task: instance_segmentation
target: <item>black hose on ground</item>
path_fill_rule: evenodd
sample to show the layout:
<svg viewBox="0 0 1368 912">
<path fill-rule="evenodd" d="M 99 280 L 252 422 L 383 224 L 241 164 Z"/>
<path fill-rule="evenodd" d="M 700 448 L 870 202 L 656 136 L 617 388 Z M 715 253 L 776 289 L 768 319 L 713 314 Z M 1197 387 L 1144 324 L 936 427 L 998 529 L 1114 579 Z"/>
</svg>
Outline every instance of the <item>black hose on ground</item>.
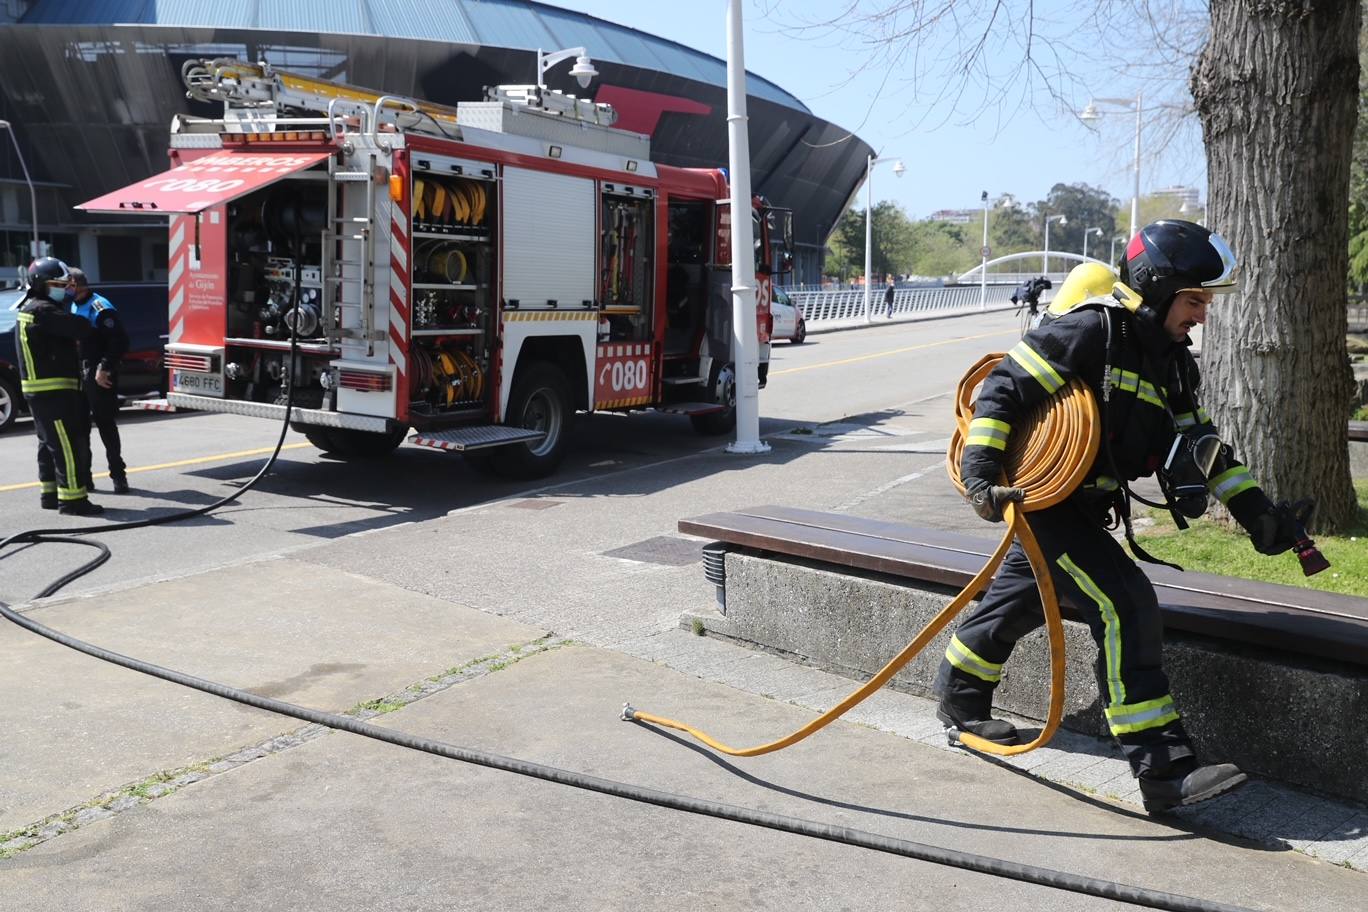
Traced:
<svg viewBox="0 0 1368 912">
<path fill-rule="evenodd" d="M 95 646 L 45 626 L 0 602 L 0 616 L 38 635 L 88 655 L 148 675 L 263 710 L 434 755 L 650 805 L 791 833 L 995 876 L 1172 912 L 1252 912 L 1240 907 L 1137 887 L 891 837 L 850 828 L 661 791 L 423 738 L 371 724 L 355 718 L 306 708 L 179 672 Z M 103 548 L 100 544 L 73 539 L 77 543 Z"/>
</svg>

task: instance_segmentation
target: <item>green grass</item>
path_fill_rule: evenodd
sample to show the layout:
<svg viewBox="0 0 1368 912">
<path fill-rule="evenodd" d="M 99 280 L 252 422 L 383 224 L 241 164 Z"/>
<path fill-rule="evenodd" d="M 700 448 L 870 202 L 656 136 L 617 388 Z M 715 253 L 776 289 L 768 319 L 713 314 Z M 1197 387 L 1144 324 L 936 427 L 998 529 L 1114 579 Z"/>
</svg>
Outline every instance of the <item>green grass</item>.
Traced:
<svg viewBox="0 0 1368 912">
<path fill-rule="evenodd" d="M 1292 552 L 1270 557 L 1256 553 L 1243 531 L 1225 529 L 1213 522 L 1203 520 L 1195 521 L 1186 532 L 1178 532 L 1166 511 L 1152 510 L 1149 514 L 1156 524 L 1137 536 L 1142 545 L 1156 557 L 1176 563 L 1189 570 L 1351 595 L 1368 596 L 1368 479 L 1355 482 L 1360 511 L 1357 524 L 1343 535 L 1315 535 L 1315 542 L 1332 566 L 1311 578 L 1302 574 L 1299 561 Z"/>
<path fill-rule="evenodd" d="M 1368 404 L 1359 408 L 1354 414 L 1351 420 L 1360 421 L 1368 421 Z"/>
</svg>

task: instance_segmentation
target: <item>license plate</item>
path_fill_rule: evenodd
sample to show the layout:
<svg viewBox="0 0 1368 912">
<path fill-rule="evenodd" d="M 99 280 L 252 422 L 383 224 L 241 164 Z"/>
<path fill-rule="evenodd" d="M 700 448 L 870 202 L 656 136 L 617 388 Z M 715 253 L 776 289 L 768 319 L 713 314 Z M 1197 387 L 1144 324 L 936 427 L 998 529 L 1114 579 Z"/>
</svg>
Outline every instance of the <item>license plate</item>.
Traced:
<svg viewBox="0 0 1368 912">
<path fill-rule="evenodd" d="M 191 394 L 223 398 L 224 394 L 223 379 L 219 374 L 174 370 L 172 378 L 172 386 L 175 391 Z"/>
</svg>

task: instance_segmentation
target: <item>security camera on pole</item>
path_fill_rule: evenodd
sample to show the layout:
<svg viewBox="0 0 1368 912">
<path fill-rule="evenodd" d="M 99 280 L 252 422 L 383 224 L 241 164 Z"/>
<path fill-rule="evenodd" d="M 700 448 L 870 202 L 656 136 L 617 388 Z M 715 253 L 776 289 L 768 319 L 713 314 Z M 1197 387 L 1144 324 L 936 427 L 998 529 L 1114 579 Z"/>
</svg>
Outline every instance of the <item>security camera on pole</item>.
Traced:
<svg viewBox="0 0 1368 912">
<path fill-rule="evenodd" d="M 769 452 L 771 447 L 759 439 L 758 412 L 758 350 L 755 263 L 751 252 L 754 248 L 747 107 L 741 0 L 728 0 L 727 21 L 727 76 L 730 200 L 732 243 L 732 296 L 733 300 L 732 341 L 736 394 L 736 440 L 726 447 L 730 453 L 757 454 Z"/>
</svg>

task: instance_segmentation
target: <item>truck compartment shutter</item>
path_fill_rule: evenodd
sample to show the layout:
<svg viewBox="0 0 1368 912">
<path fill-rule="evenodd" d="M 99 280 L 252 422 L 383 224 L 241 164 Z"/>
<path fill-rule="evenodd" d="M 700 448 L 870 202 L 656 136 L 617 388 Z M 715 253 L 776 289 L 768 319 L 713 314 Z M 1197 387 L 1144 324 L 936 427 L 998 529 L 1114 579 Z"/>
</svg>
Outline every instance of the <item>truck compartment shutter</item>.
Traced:
<svg viewBox="0 0 1368 912">
<path fill-rule="evenodd" d="M 81 204 L 75 208 L 97 212 L 136 213 L 158 215 L 176 213 L 194 214 L 240 197 L 317 164 L 332 155 L 333 151 L 289 152 L 260 150 L 248 151 L 232 150 L 215 152 Z"/>
<path fill-rule="evenodd" d="M 560 308 L 580 308 L 594 299 L 595 245 L 595 193 L 593 180 L 509 167 L 504 170 L 504 292 L 505 301 L 517 301 L 520 309 L 545 308 L 551 300 Z"/>
</svg>

